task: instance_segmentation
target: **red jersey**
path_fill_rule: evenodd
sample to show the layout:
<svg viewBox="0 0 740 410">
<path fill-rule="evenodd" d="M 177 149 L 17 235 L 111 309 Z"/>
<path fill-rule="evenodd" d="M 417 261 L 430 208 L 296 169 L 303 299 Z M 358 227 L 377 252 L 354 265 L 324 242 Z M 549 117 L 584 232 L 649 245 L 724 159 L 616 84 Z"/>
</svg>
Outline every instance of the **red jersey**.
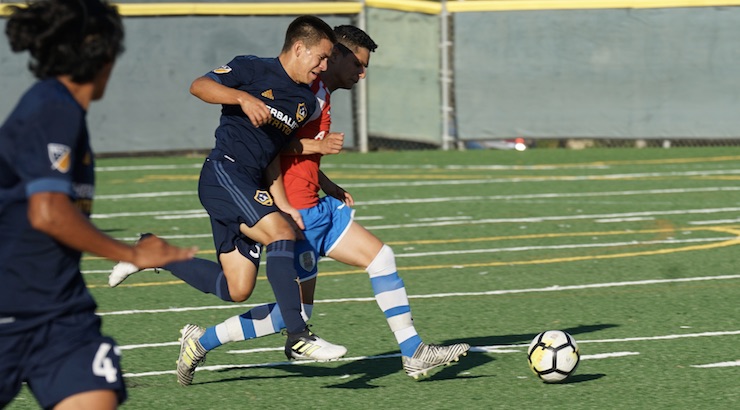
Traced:
<svg viewBox="0 0 740 410">
<path fill-rule="evenodd" d="M 281 154 L 281 168 L 283 176 L 283 181 L 289 204 L 298 209 L 304 209 L 312 207 L 318 204 L 320 187 L 319 182 L 319 168 L 322 154 L 302 155 L 291 155 Z M 311 85 L 311 89 L 316 96 L 318 105 L 316 110 L 320 110 L 320 116 L 300 128 L 295 135 L 298 138 L 310 138 L 321 140 L 329 131 L 331 122 L 330 113 L 330 93 L 319 76 Z"/>
</svg>

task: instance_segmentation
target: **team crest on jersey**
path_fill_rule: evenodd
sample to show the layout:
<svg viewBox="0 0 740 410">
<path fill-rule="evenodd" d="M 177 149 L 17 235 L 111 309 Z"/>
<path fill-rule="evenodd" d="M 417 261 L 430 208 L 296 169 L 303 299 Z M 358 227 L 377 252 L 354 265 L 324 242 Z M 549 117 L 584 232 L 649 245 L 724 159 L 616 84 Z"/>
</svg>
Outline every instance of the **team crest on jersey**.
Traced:
<svg viewBox="0 0 740 410">
<path fill-rule="evenodd" d="M 68 146 L 61 144 L 51 143 L 47 145 L 48 156 L 50 160 L 52 169 L 56 170 L 63 173 L 67 173 L 69 171 L 71 164 L 71 150 Z"/>
<path fill-rule="evenodd" d="M 298 260 L 300 265 L 302 269 L 310 273 L 314 268 L 316 264 L 315 254 L 311 251 L 305 251 L 298 256 Z"/>
<path fill-rule="evenodd" d="M 232 70 L 228 65 L 224 65 L 217 68 L 212 71 L 217 74 L 226 74 L 232 71 Z"/>
<path fill-rule="evenodd" d="M 261 190 L 257 190 L 255 194 L 254 199 L 259 203 L 265 206 L 272 206 L 274 202 L 272 198 L 268 192 L 266 191 Z"/>
<path fill-rule="evenodd" d="M 271 100 L 274 100 L 274 97 L 272 89 L 269 89 L 261 93 L 262 96 Z"/>
<path fill-rule="evenodd" d="M 303 122 L 307 115 L 307 111 L 306 104 L 304 103 L 299 103 L 296 113 L 296 118 L 298 122 Z"/>
</svg>

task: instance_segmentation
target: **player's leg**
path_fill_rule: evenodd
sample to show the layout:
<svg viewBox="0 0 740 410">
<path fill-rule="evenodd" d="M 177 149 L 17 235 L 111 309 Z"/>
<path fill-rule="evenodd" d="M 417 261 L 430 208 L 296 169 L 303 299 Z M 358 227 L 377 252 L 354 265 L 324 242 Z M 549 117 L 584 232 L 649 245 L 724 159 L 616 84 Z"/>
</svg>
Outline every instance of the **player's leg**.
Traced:
<svg viewBox="0 0 740 410">
<path fill-rule="evenodd" d="M 469 345 L 463 343 L 446 346 L 427 345 L 423 343 L 414 326 L 409 302 L 404 283 L 397 271 L 394 253 L 390 247 L 382 243 L 378 238 L 356 222 L 352 222 L 339 240 L 330 250 L 327 255 L 338 261 L 355 266 L 365 268 L 369 275 L 377 304 L 383 312 L 400 348 L 405 370 L 409 376 L 416 378 L 434 368 L 456 361 L 469 350 Z"/>
<path fill-rule="evenodd" d="M 116 394 L 110 390 L 97 390 L 76 394 L 65 399 L 55 406 L 53 410 L 69 410 L 92 409 L 100 410 L 115 409 L 118 407 L 118 402 Z"/>
<path fill-rule="evenodd" d="M 340 241 L 330 251 L 328 256 L 343 263 L 363 268 L 368 272 L 377 304 L 383 312 L 404 356 L 412 356 L 422 341 L 414 326 L 409 302 L 404 283 L 397 271 L 393 250 L 359 224 L 352 221 Z"/>
<path fill-rule="evenodd" d="M 258 242 L 265 244 L 267 278 L 273 290 L 277 302 L 280 306 L 288 333 L 298 333 L 304 330 L 306 326 L 301 314 L 300 297 L 300 290 L 296 280 L 297 276 L 294 264 L 295 258 L 295 233 L 293 229 L 279 212 L 272 212 L 265 215 L 251 227 L 244 224 L 240 225 L 241 232 L 246 236 Z"/>
<path fill-rule="evenodd" d="M 100 334 L 100 318 L 93 314 L 77 314 L 58 318 L 47 326 L 47 330 L 35 332 L 34 341 L 29 346 L 34 353 L 27 358 L 27 383 L 42 408 L 52 408 L 65 410 L 76 409 L 114 409 L 127 398 L 120 362 L 120 351 L 114 340 Z"/>
</svg>

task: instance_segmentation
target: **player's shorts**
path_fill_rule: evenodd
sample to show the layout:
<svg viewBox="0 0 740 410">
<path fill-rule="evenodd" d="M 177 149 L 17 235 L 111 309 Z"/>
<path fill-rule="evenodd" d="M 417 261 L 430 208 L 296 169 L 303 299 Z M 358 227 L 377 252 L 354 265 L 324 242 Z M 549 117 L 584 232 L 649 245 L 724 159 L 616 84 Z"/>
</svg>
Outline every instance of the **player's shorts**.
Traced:
<svg viewBox="0 0 740 410">
<path fill-rule="evenodd" d="M 354 210 L 342 202 L 330 196 L 325 196 L 320 199 L 318 204 L 313 207 L 300 210 L 305 228 L 304 233 L 306 240 L 296 242 L 296 261 L 298 276 L 304 281 L 316 276 L 317 270 L 316 264 L 320 258 L 329 254 L 340 241 L 347 231 L 351 224 L 354 216 Z"/>
<path fill-rule="evenodd" d="M 4 407 L 21 391 L 22 383 L 26 382 L 42 408 L 51 408 L 66 398 L 76 394 L 96 390 L 112 390 L 117 394 L 119 404 L 126 400 L 127 395 L 120 364 L 120 350 L 113 339 L 101 335 L 100 330 L 101 320 L 92 312 L 61 317 L 29 331 L 11 335 L 0 335 L 0 351 L 2 355 L 0 362 L 0 408 Z"/>
<path fill-rule="evenodd" d="M 224 159 L 214 159 L 209 157 L 205 162 L 201 171 L 198 190 L 200 200 L 210 217 L 215 248 L 218 255 L 238 249 L 241 254 L 249 259 L 258 267 L 260 256 L 260 246 L 257 242 L 242 234 L 239 227 L 243 223 L 251 227 L 267 215 L 279 211 L 268 191 L 262 188 L 260 184 L 255 181 L 256 176 L 249 174 L 247 170 L 235 163 Z"/>
</svg>

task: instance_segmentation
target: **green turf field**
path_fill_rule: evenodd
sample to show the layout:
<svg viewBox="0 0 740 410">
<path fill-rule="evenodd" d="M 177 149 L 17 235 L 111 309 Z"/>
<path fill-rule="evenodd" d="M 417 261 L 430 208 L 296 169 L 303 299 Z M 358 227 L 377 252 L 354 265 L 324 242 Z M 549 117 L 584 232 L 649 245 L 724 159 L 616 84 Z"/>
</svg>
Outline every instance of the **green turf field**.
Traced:
<svg viewBox="0 0 740 410">
<path fill-rule="evenodd" d="M 590 409 L 740 409 L 740 158 L 740 148 L 717 148 L 496 151 L 347 153 L 324 159 L 324 171 L 355 196 L 357 220 L 394 248 L 400 273 L 410 294 L 416 328 L 427 343 L 469 342 L 474 348 L 467 357 L 419 382 L 403 374 L 397 345 L 375 301 L 365 272 L 330 261 L 322 261 L 312 322 L 318 335 L 350 349 L 344 361 L 289 364 L 281 352 L 285 337 L 278 335 L 224 346 L 208 354 L 191 387 L 179 387 L 174 373 L 179 329 L 188 322 L 208 327 L 274 298 L 263 273 L 250 301 L 233 306 L 192 289 L 167 273 L 141 272 L 114 289 L 107 287 L 107 274 L 113 263 L 86 255 L 82 269 L 103 314 L 104 331 L 121 345 L 129 395 L 125 409 L 478 409 L 507 408 Z M 140 232 L 153 232 L 177 244 L 200 246 L 199 257 L 215 258 L 209 224 L 196 195 L 201 157 L 99 159 L 94 223 L 114 237 L 133 242 Z M 565 329 L 579 341 L 583 360 L 568 384 L 544 385 L 528 369 L 525 348 L 534 335 L 546 329 Z M 38 408 L 27 388 L 8 409 Z"/>
</svg>

